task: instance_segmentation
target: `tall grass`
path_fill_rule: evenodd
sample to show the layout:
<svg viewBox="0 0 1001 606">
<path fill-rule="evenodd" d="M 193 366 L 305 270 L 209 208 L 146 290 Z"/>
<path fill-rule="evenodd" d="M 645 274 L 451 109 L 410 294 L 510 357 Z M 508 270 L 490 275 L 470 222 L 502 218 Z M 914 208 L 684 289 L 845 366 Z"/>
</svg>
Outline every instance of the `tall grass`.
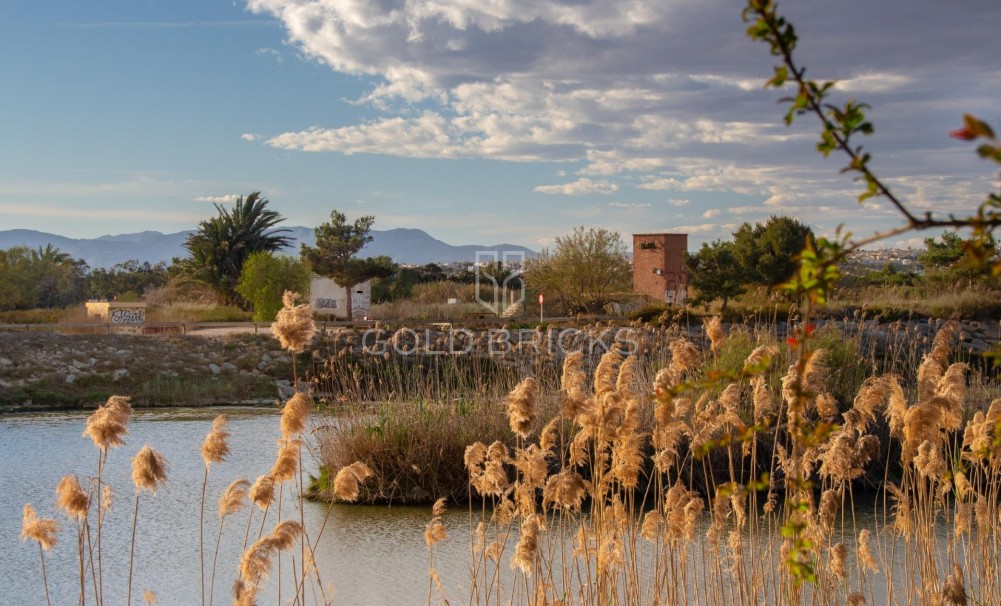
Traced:
<svg viewBox="0 0 1001 606">
<path fill-rule="evenodd" d="M 275 464 L 253 482 L 237 477 L 218 498 L 219 525 L 205 524 L 206 491 L 202 491 L 199 521 L 201 603 L 212 605 L 226 583 L 215 575 L 221 534 L 226 531 L 243 533 L 243 551 L 232 591 L 234 604 L 255 604 L 270 574 L 278 577 L 278 603 L 331 603 L 313 555 L 326 522 L 313 534 L 303 524 L 303 447 L 315 395 L 341 407 L 337 424 L 315 428 L 327 474 L 321 496 L 347 501 L 436 501 L 424 537 L 432 555 L 426 601 L 444 599 L 444 581 L 434 568 L 436 550 L 450 548 L 443 516 L 445 500 L 469 501 L 470 544 L 468 604 L 1001 604 L 1001 572 L 996 558 L 1001 541 L 1001 401 L 997 382 L 954 356 L 955 324 L 942 324 L 924 356 L 892 340 L 885 346 L 897 359 L 881 360 L 860 333 L 823 329 L 798 342 L 805 330 L 792 332 L 788 343 L 762 327 L 727 330 L 710 318 L 704 343 L 692 343 L 677 325 L 653 330 L 587 328 L 561 351 L 517 345 L 498 357 L 484 356 L 479 348 L 461 356 L 417 355 L 391 353 L 359 359 L 347 345 L 314 367 L 315 382 L 302 381 L 294 369 L 297 392 L 284 406 Z M 113 397 L 87 420 L 86 432 L 97 448 L 93 480 L 62 479 L 56 501 L 75 528 L 79 596 L 58 596 L 58 602 L 104 604 L 104 569 L 123 564 L 102 549 L 107 507 L 113 502 L 102 472 L 127 431 L 131 410 L 128 399 Z M 134 462 L 133 549 L 142 542 L 140 503 L 166 481 L 166 462 L 148 448 Z M 284 348 L 299 354 L 312 348 L 313 325 L 307 308 L 289 299 L 275 326 Z M 49 601 L 44 554 L 55 545 L 56 522 L 26 508 L 22 537 L 38 542 L 43 596 Z M 228 456 L 226 422 L 218 418 L 202 446 L 206 485 L 213 465 Z M 532 335 L 535 345 L 552 337 L 551 331 Z"/>
<path fill-rule="evenodd" d="M 330 603 L 330 598 L 313 555 L 322 529 L 312 536 L 304 525 L 302 452 L 308 418 L 314 406 L 310 394 L 300 390 L 285 403 L 279 423 L 282 435 L 274 465 L 252 484 L 244 478 L 234 479 L 218 498 L 219 523 L 214 539 L 215 551 L 209 555 L 205 545 L 214 543 L 206 532 L 205 515 L 208 479 L 212 465 L 224 461 L 229 453 L 229 433 L 224 415 L 217 416 L 200 449 L 205 468 L 198 515 L 201 603 L 211 605 L 219 593 L 215 567 L 226 523 L 246 509 L 246 520 L 237 532 L 244 533 L 243 552 L 231 592 L 233 605 L 255 605 L 268 578 L 277 568 L 278 604 Z M 82 484 L 74 474 L 66 475 L 57 487 L 57 505 L 77 527 L 78 596 L 57 596 L 56 603 L 105 604 L 105 570 L 124 565 L 117 553 L 110 558 L 103 548 L 107 515 L 116 496 L 103 477 L 109 456 L 116 447 L 124 444 L 132 414 L 130 398 L 114 396 L 87 418 L 84 434 L 92 439 L 97 450 L 96 474 Z M 127 566 L 126 603 L 131 604 L 134 555 L 137 543 L 142 542 L 140 504 L 144 492 L 155 494 L 167 481 L 168 461 L 146 444 L 132 461 L 132 477 L 135 487 L 130 546 Z M 314 328 L 308 306 L 296 306 L 290 297 L 274 328 L 283 347 L 294 353 L 301 352 L 312 339 Z M 57 520 L 38 517 L 32 505 L 26 505 L 21 539 L 36 541 L 39 546 L 43 592 L 47 603 L 51 603 L 45 567 L 45 553 L 56 545 Z M 283 574 L 291 579 L 292 595 L 282 596 Z M 155 593 L 148 588 L 143 595 L 147 603 L 155 603 Z M 298 519 L 286 515 L 298 511 Z M 254 505 L 263 513 L 256 517 Z M 342 499 L 351 500 L 347 494 L 339 494 Z"/>
<path fill-rule="evenodd" d="M 832 354 L 820 348 L 801 352 L 775 386 L 766 379 L 779 351 L 773 343 L 755 347 L 733 370 L 717 366 L 725 347 L 719 334 L 707 354 L 681 338 L 670 343 L 671 359 L 650 383 L 639 380 L 638 357 L 604 354 L 589 385 L 580 354 L 566 357 L 560 389 L 561 407 L 540 430 L 523 431 L 519 423 L 535 406 L 520 388 L 508 398 L 512 427 L 518 426 L 516 445 L 472 443 L 465 453 L 471 495 L 485 499 L 484 505 L 470 508 L 472 604 L 1001 604 L 1001 576 L 996 557 L 999 540 L 998 496 L 1001 485 L 1001 398 L 982 409 L 967 405 L 965 364 L 949 361 L 955 325 L 945 325 L 906 388 L 899 375 L 868 375 L 847 407 L 841 407 L 829 392 Z M 872 477 L 880 478 L 876 499 L 864 499 L 855 494 Z M 876 522 L 863 522 L 858 515 L 872 506 Z"/>
</svg>

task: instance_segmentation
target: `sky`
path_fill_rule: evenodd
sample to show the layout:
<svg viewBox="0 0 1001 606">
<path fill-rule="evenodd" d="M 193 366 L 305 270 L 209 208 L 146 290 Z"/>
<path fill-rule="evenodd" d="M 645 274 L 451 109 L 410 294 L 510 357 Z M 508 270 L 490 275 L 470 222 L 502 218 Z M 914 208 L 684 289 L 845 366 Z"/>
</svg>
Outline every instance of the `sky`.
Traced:
<svg viewBox="0 0 1001 606">
<path fill-rule="evenodd" d="M 770 215 L 791 215 L 829 236 L 840 226 L 860 237 L 901 225 L 900 217 L 883 201 L 856 203 L 861 186 L 839 172 L 845 160 L 816 154 L 817 122 L 802 118 L 787 128 L 778 99 L 788 92 L 762 88 L 776 62 L 763 43 L 748 40 L 735 0 L 45 0 L 3 0 L 0 4 L 0 229 L 34 229 L 77 238 L 151 230 L 167 233 L 191 229 L 237 196 L 260 190 L 291 225 L 317 226 L 336 208 L 352 218 L 374 214 L 376 229 L 415 227 L 451 244 L 515 243 L 537 249 L 580 226 L 609 228 L 631 243 L 630 234 L 666 231 L 689 233 L 689 247 L 729 235 L 743 222 L 765 222 Z M 998 183 L 997 172 L 975 156 L 973 144 L 948 137 L 969 112 L 1001 129 L 1001 1 L 843 0 L 832 2 L 789 0 L 778 5 L 800 33 L 798 57 L 813 78 L 838 81 L 833 99 L 866 101 L 876 134 L 861 141 L 873 155 L 872 167 L 915 212 L 969 213 Z M 910 234 L 886 245 L 917 246 L 927 234 Z"/>
</svg>

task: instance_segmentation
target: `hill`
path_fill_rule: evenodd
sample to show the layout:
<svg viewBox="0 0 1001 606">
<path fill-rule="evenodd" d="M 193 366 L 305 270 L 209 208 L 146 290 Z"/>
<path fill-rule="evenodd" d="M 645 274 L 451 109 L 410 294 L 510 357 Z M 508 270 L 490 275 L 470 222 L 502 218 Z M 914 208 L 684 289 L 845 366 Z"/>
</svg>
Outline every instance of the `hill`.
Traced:
<svg viewBox="0 0 1001 606">
<path fill-rule="evenodd" d="M 0 249 L 22 245 L 35 248 L 49 244 L 77 258 L 83 259 L 92 267 L 107 267 L 132 259 L 153 263 L 164 262 L 169 264 L 172 258 L 187 256 L 183 244 L 190 231 L 165 234 L 154 231 L 115 235 L 107 235 L 90 239 L 76 239 L 33 230 L 16 229 L 0 231 Z M 522 252 L 528 257 L 535 257 L 535 252 L 525 247 L 509 244 L 481 245 L 452 245 L 437 239 L 419 229 L 372 230 L 373 241 L 363 249 L 362 256 L 388 256 L 398 263 L 412 264 L 470 262 L 475 260 L 477 251 L 511 251 Z M 282 252 L 286 254 L 296 254 L 301 243 L 312 245 L 314 241 L 312 228 L 298 226 L 289 228 L 296 243 Z"/>
</svg>

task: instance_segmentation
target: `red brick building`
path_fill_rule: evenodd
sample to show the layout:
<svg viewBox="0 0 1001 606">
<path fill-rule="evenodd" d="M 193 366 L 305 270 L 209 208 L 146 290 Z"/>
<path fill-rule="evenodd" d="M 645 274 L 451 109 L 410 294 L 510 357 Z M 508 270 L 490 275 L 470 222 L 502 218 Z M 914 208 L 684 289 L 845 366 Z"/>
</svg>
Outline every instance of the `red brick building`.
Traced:
<svg viewBox="0 0 1001 606">
<path fill-rule="evenodd" d="M 684 263 L 684 256 L 687 251 L 687 234 L 661 233 L 633 234 L 633 288 L 635 292 L 648 295 L 655 300 L 675 304 L 683 304 L 687 298 L 688 275 Z"/>
</svg>

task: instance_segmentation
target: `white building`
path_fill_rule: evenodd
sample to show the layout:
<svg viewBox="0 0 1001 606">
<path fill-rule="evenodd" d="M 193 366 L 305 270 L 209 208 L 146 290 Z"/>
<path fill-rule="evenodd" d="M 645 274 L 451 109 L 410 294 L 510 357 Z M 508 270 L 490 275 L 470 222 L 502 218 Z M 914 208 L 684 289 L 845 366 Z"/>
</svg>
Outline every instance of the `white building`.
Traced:
<svg viewBox="0 0 1001 606">
<path fill-rule="evenodd" d="M 310 303 L 314 313 L 329 316 L 335 319 L 347 320 L 346 290 L 331 279 L 313 274 L 310 284 Z M 372 279 L 353 286 L 351 296 L 352 314 L 355 319 L 365 319 L 370 315 L 371 303 L 371 293 Z"/>
</svg>

